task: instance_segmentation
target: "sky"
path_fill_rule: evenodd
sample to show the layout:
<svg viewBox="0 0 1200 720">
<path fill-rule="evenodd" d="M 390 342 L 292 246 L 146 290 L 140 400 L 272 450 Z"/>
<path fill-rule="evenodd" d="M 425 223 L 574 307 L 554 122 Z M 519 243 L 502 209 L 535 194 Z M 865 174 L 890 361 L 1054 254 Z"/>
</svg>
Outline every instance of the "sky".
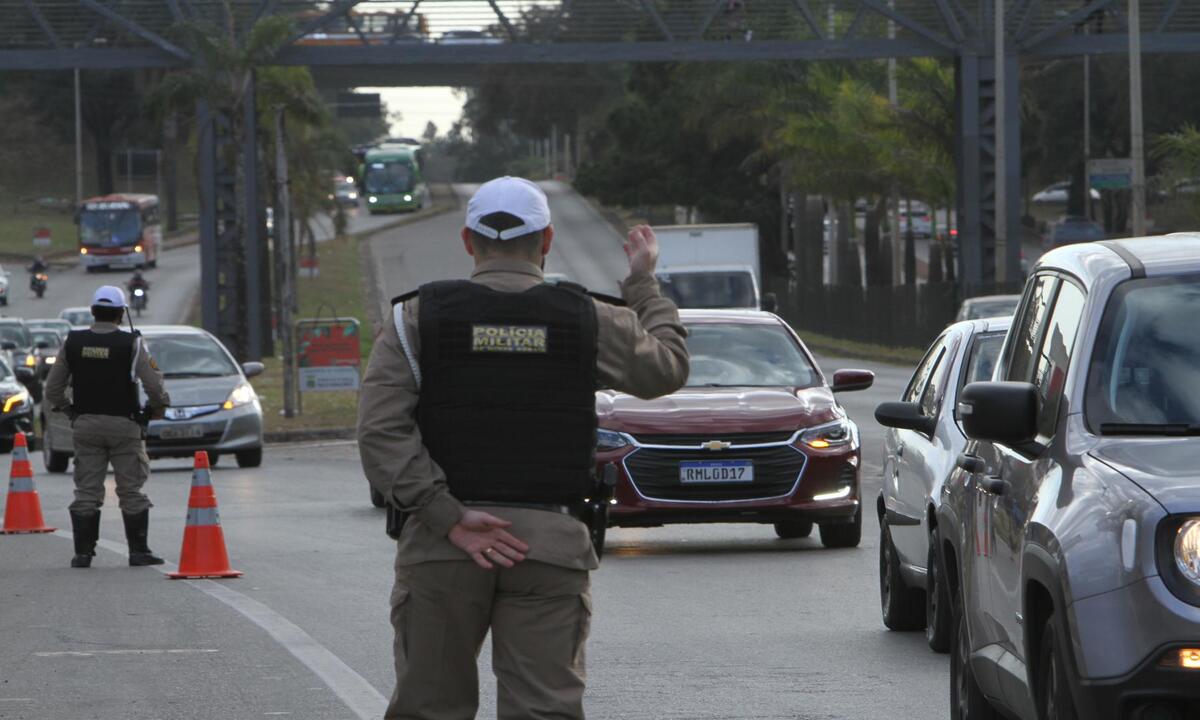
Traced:
<svg viewBox="0 0 1200 720">
<path fill-rule="evenodd" d="M 445 135 L 461 115 L 464 98 L 455 95 L 453 88 L 445 87 L 373 88 L 362 87 L 356 89 L 362 92 L 380 93 L 381 99 L 387 106 L 390 113 L 399 112 L 402 116 L 400 122 L 392 122 L 392 137 L 409 137 L 420 138 L 428 122 L 432 121 L 437 126 L 439 135 Z"/>
</svg>

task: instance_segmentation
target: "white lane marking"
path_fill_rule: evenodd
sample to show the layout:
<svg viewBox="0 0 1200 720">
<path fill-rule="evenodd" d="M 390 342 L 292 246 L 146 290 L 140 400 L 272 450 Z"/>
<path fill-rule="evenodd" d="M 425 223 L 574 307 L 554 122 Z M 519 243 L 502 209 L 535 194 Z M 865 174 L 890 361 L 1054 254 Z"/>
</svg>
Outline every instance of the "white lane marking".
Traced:
<svg viewBox="0 0 1200 720">
<path fill-rule="evenodd" d="M 94 657 L 98 655 L 155 655 L 170 654 L 174 655 L 191 654 L 203 654 L 218 653 L 219 649 L 208 649 L 126 649 L 79 651 L 46 651 L 32 653 L 36 657 L 50 658 L 55 657 Z"/>
<path fill-rule="evenodd" d="M 0 702 L 34 702 L 34 698 L 17 698 L 0 698 Z"/>
<path fill-rule="evenodd" d="M 382 716 L 388 702 L 373 686 L 338 657 L 302 629 L 258 600 L 253 599 L 212 580 L 182 580 L 181 582 L 196 588 L 236 610 L 261 628 L 278 643 L 324 682 L 360 720 L 374 720 Z M 128 546 L 100 538 L 97 546 L 123 556 L 128 556 Z M 153 568 L 164 574 L 175 571 L 177 567 L 174 563 L 168 562 Z M 58 529 L 54 534 L 72 540 L 72 533 Z"/>
</svg>

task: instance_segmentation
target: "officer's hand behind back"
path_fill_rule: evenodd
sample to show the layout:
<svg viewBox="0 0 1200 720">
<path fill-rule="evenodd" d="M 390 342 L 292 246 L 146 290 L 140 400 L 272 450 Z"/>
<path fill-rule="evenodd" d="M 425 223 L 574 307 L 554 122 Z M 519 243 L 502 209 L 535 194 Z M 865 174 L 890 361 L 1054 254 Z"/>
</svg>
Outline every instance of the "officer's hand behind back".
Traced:
<svg viewBox="0 0 1200 720">
<path fill-rule="evenodd" d="M 624 249 L 629 260 L 631 274 L 644 273 L 653 274 L 657 265 L 659 250 L 656 236 L 649 225 L 637 225 L 629 232 L 628 239 L 624 245 Z"/>
<path fill-rule="evenodd" d="M 448 539 L 457 547 L 465 552 L 483 569 L 493 569 L 495 563 L 508 569 L 525 558 L 524 553 L 528 551 L 528 545 L 513 536 L 505 530 L 512 523 L 481 511 L 467 510 L 460 521 L 449 532 Z"/>
</svg>

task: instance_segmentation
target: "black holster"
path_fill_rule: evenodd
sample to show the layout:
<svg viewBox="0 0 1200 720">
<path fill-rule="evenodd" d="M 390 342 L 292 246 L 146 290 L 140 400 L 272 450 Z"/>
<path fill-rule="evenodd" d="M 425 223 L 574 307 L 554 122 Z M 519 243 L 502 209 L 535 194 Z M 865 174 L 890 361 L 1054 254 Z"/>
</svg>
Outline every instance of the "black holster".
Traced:
<svg viewBox="0 0 1200 720">
<path fill-rule="evenodd" d="M 385 531 L 388 536 L 394 540 L 398 539 L 408 518 L 408 514 L 388 503 L 386 506 L 386 524 Z"/>
<path fill-rule="evenodd" d="M 597 557 L 601 557 L 603 548 L 602 544 L 608 524 L 609 510 L 614 495 L 618 472 L 616 465 L 608 462 L 604 467 L 603 472 L 597 477 L 593 477 L 593 486 L 591 497 L 585 502 L 579 517 L 588 526 L 590 535 L 595 543 L 600 541 L 601 546 L 596 548 Z"/>
</svg>

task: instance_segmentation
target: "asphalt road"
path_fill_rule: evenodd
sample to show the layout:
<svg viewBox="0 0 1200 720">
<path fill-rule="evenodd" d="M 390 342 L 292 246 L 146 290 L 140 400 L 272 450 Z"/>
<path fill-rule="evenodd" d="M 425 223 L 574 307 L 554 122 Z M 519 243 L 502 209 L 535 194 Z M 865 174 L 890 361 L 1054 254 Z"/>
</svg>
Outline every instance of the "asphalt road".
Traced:
<svg viewBox="0 0 1200 720">
<path fill-rule="evenodd" d="M 370 506 L 353 443 L 270 447 L 259 470 L 220 466 L 213 475 L 232 564 L 246 576 L 228 581 L 167 581 L 156 569 L 124 567 L 120 518 L 111 488 L 102 524 L 103 547 L 92 571 L 70 570 L 70 539 L 57 535 L 0 536 L 0 720 L 292 717 L 317 720 L 378 717 L 392 684 L 387 602 L 394 547 L 383 534 L 383 517 Z M 611 530 L 604 566 L 592 576 L 595 612 L 589 652 L 588 712 L 592 718 L 755 718 L 856 720 L 947 717 L 948 661 L 927 651 L 922 634 L 889 634 L 879 622 L 875 525 L 868 521 L 861 548 L 825 551 L 816 539 L 778 541 L 768 525 L 717 525 Z M 384 298 L 428 280 L 465 274 L 470 266 L 457 239 L 458 212 L 386 232 L 373 240 Z M 614 289 L 623 261 L 618 237 L 563 187 L 549 186 L 559 239 L 547 265 L 598 289 Z M 879 487 L 881 431 L 870 416 L 875 403 L 898 396 L 909 371 L 885 365 L 821 358 L 823 370 L 863 366 L 878 373 L 875 389 L 843 396 L 860 427 L 866 451 L 863 496 L 873 498 Z M 177 561 L 191 473 L 186 461 L 156 461 L 148 491 L 157 508 L 152 512 L 151 545 L 171 561 Z M 46 474 L 35 456 L 38 487 L 48 522 L 68 530 L 69 476 Z M 480 718 L 494 716 L 494 689 L 484 648 Z"/>
</svg>

